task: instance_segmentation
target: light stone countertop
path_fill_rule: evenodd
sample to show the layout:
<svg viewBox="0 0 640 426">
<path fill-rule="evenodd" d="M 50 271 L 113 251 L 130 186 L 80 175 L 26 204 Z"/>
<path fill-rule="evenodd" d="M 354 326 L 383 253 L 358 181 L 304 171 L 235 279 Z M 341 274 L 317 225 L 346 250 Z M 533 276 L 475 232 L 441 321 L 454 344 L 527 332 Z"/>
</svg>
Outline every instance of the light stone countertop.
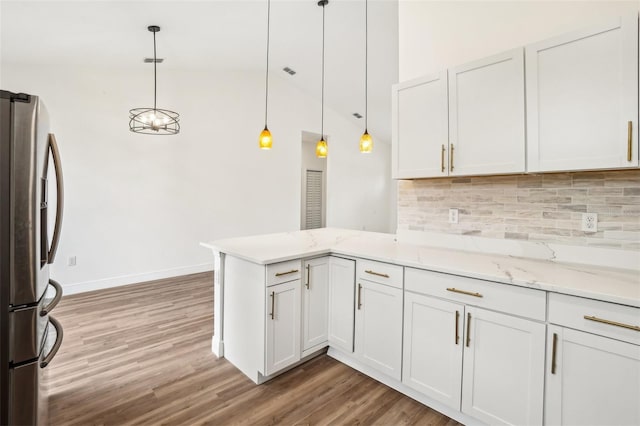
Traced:
<svg viewBox="0 0 640 426">
<path fill-rule="evenodd" d="M 201 243 L 204 247 L 259 264 L 269 264 L 331 253 L 337 255 L 367 259 L 496 282 L 597 299 L 631 306 L 640 307 L 640 266 L 636 269 L 618 269 L 595 266 L 564 263 L 553 261 L 449 249 L 398 242 L 395 235 L 333 228 L 319 229 L 218 240 L 210 243 Z"/>
</svg>

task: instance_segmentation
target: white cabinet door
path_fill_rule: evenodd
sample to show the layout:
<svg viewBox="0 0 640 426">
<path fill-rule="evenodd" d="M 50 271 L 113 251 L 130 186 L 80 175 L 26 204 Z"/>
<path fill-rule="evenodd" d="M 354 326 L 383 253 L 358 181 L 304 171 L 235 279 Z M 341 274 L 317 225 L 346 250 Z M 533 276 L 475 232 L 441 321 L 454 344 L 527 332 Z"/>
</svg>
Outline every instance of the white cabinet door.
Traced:
<svg viewBox="0 0 640 426">
<path fill-rule="evenodd" d="M 340 349 L 351 354 L 354 350 L 353 342 L 354 336 L 354 308 L 355 286 L 355 261 L 334 257 L 330 257 L 329 266 L 329 314 L 328 337 L 329 345 Z"/>
<path fill-rule="evenodd" d="M 302 347 L 303 351 L 328 343 L 328 298 L 330 273 L 329 272 L 329 257 L 323 257 L 306 261 L 304 266 L 305 282 L 302 289 L 303 295 L 303 300 L 302 325 L 303 329 L 302 336 Z"/>
<path fill-rule="evenodd" d="M 355 353 L 361 362 L 397 380 L 401 380 L 402 344 L 402 330 L 403 290 L 364 280 L 359 280 L 356 299 L 355 332 Z"/>
<path fill-rule="evenodd" d="M 270 375 L 300 360 L 301 353 L 300 336 L 300 324 L 301 320 L 300 311 L 301 301 L 300 294 L 301 280 L 297 280 L 277 285 L 266 288 L 266 358 L 265 375 Z"/>
<path fill-rule="evenodd" d="M 544 368 L 545 346 L 545 324 L 467 306 L 465 313 L 465 343 L 463 365 L 462 411 L 488 424 L 537 425 L 542 424 L 543 417 Z"/>
<path fill-rule="evenodd" d="M 525 118 L 524 55 L 522 47 L 507 52 L 462 65 L 449 70 L 448 78 L 449 88 L 449 175 L 470 175 L 525 172 Z"/>
<path fill-rule="evenodd" d="M 420 392 L 457 410 L 460 410 L 462 377 L 463 331 L 464 305 L 450 302 L 405 291 L 404 310 L 404 331 L 402 380 L 404 384 Z"/>
<path fill-rule="evenodd" d="M 392 177 L 396 179 L 447 176 L 448 117 L 447 104 L 447 74 L 444 72 L 439 74 L 405 82 L 395 85 L 392 92 Z"/>
<path fill-rule="evenodd" d="M 527 130 L 527 168 L 528 172 L 636 167 L 638 164 L 638 15 L 616 19 L 596 27 L 526 46 Z"/>
<path fill-rule="evenodd" d="M 546 379 L 547 379 L 545 400 L 546 408 L 545 425 L 640 425 L 640 346 L 583 332 L 556 326 L 549 326 L 548 330 Z"/>
</svg>

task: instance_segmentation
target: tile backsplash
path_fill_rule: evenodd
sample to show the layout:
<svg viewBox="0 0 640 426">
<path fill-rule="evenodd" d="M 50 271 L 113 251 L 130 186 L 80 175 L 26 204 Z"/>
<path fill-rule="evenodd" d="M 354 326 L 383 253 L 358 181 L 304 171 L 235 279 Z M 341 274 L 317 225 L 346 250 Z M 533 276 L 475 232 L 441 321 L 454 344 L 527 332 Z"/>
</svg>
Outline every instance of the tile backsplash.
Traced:
<svg viewBox="0 0 640 426">
<path fill-rule="evenodd" d="M 563 173 L 532 175 L 444 178 L 398 181 L 398 229 L 439 232 L 495 238 L 550 242 L 574 245 L 606 247 L 640 251 L 640 170 L 623 171 Z M 581 219 L 584 212 L 598 213 L 598 230 L 595 234 L 581 231 Z M 449 208 L 459 208 L 459 224 L 448 224 Z"/>
</svg>

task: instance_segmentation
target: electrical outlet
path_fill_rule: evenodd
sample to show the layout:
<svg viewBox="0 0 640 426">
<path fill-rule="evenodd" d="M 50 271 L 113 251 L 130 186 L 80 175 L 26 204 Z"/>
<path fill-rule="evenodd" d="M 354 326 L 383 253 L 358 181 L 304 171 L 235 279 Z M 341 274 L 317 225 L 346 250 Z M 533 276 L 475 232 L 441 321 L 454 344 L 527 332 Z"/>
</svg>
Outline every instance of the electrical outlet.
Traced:
<svg viewBox="0 0 640 426">
<path fill-rule="evenodd" d="M 596 213 L 582 213 L 582 223 L 581 227 L 582 231 L 586 232 L 593 233 L 597 232 L 597 225 L 598 219 Z"/>
<path fill-rule="evenodd" d="M 459 220 L 458 213 L 458 209 L 454 208 L 450 208 L 452 209 L 449 209 L 449 223 L 456 224 L 457 224 Z"/>
<path fill-rule="evenodd" d="M 76 256 L 70 256 L 68 259 L 68 266 L 76 266 Z"/>
</svg>

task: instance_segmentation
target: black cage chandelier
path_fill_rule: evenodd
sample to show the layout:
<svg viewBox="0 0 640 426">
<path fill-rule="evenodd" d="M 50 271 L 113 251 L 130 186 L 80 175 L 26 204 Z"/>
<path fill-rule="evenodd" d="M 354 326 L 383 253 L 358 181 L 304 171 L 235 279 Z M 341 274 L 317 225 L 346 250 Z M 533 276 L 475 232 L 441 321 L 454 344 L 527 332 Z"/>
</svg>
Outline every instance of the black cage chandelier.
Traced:
<svg viewBox="0 0 640 426">
<path fill-rule="evenodd" d="M 156 43 L 156 33 L 160 31 L 160 26 L 152 25 L 147 28 L 153 33 L 154 53 L 153 61 L 154 67 L 154 103 L 152 108 L 135 108 L 130 110 L 129 115 L 130 120 L 129 123 L 130 131 L 137 133 L 157 135 L 171 135 L 179 133 L 180 129 L 179 121 L 180 117 L 178 113 L 173 111 L 157 108 L 156 104 L 157 94 L 157 72 Z"/>
</svg>

